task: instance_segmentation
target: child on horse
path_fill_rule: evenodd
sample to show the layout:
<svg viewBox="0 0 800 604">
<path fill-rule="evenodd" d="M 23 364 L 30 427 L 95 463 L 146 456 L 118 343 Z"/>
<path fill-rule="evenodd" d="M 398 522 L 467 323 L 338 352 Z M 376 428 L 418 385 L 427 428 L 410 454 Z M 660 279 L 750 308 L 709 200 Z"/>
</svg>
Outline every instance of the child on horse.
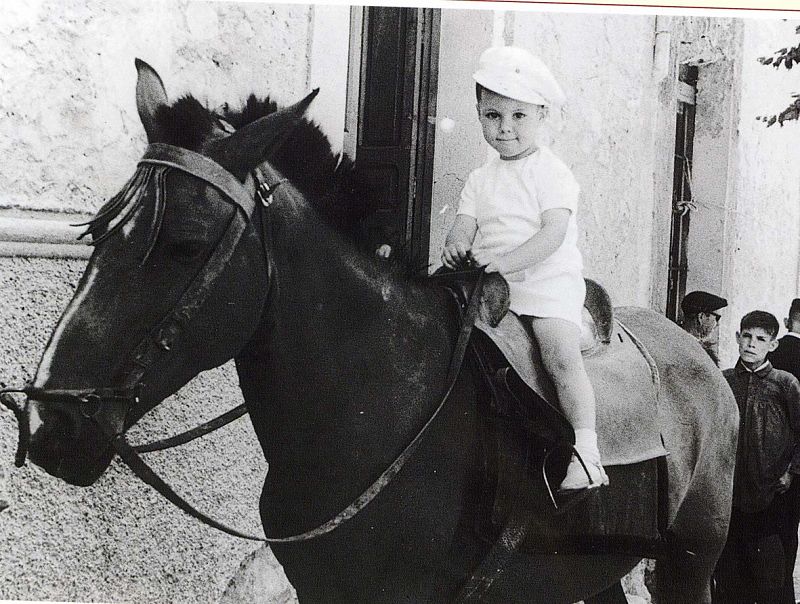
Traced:
<svg viewBox="0 0 800 604">
<path fill-rule="evenodd" d="M 478 117 L 486 141 L 498 154 L 470 174 L 463 189 L 456 219 L 447 237 L 441 257 L 444 265 L 453 270 L 470 260 L 506 277 L 510 287 L 510 309 L 531 325 L 540 349 L 543 364 L 554 384 L 563 412 L 575 430 L 576 449 L 586 465 L 586 472 L 574 454 L 559 491 L 567 493 L 609 484 L 602 466 L 595 429 L 595 396 L 581 357 L 580 338 L 585 289 L 576 218 L 579 186 L 569 168 L 547 147 L 539 144 L 537 135 L 553 107 L 557 109 L 566 100 L 562 90 L 544 63 L 524 49 L 516 47 L 493 47 L 483 52 L 475 75 Z"/>
</svg>

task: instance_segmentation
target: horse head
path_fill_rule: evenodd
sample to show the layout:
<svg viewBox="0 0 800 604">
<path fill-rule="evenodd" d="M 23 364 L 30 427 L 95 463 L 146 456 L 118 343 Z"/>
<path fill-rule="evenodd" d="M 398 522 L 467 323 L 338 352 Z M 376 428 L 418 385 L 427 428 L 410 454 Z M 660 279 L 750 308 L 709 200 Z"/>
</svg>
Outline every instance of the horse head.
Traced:
<svg viewBox="0 0 800 604">
<path fill-rule="evenodd" d="M 234 357 L 255 332 L 270 291 L 268 242 L 261 236 L 262 219 L 257 198 L 267 203 L 280 176 L 268 163 L 298 123 L 316 91 L 292 107 L 273 112 L 236 129 L 187 96 L 170 106 L 162 81 L 153 68 L 137 59 L 136 103 L 150 145 L 131 180 L 90 221 L 86 232 L 95 248 L 74 295 L 58 323 L 43 354 L 33 382 L 26 390 L 30 403 L 30 459 L 71 484 L 91 485 L 104 472 L 114 455 L 113 441 L 147 412 L 202 371 L 219 365 Z"/>
</svg>

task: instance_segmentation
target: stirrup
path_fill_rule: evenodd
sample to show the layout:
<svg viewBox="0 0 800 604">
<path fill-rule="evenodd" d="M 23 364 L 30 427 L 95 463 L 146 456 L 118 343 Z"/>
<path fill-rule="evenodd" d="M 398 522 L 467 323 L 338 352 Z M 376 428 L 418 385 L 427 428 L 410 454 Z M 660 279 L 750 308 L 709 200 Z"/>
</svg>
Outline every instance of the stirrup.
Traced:
<svg viewBox="0 0 800 604">
<path fill-rule="evenodd" d="M 564 513 L 582 501 L 601 486 L 603 486 L 603 483 L 574 491 L 557 491 L 554 493 L 549 481 L 546 470 L 548 459 L 553 452 L 561 447 L 569 447 L 571 454 L 575 455 L 589 479 L 591 485 L 592 480 L 587 467 L 574 445 L 570 444 L 564 444 L 559 447 L 555 447 L 546 453 L 542 462 L 542 476 L 551 502 L 557 514 Z"/>
</svg>

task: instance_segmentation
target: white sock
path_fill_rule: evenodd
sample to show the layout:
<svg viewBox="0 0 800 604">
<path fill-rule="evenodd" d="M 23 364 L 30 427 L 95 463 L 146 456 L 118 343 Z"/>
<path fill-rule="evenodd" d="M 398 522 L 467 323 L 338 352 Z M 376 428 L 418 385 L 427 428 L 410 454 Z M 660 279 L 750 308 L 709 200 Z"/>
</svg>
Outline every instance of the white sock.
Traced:
<svg viewBox="0 0 800 604">
<path fill-rule="evenodd" d="M 575 430 L 575 447 L 582 456 L 596 456 L 599 461 L 600 456 L 597 441 L 597 435 L 594 429 L 583 428 Z"/>
</svg>

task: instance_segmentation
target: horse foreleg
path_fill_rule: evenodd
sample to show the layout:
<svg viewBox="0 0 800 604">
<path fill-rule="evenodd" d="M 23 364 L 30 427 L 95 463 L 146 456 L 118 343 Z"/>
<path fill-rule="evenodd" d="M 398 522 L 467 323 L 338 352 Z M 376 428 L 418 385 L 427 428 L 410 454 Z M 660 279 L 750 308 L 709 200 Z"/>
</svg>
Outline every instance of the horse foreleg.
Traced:
<svg viewBox="0 0 800 604">
<path fill-rule="evenodd" d="M 699 554 L 693 555 L 683 553 L 660 559 L 655 564 L 655 575 L 656 591 L 653 595 L 653 604 L 711 604 L 711 577 L 716 561 L 716 556 Z"/>
</svg>

